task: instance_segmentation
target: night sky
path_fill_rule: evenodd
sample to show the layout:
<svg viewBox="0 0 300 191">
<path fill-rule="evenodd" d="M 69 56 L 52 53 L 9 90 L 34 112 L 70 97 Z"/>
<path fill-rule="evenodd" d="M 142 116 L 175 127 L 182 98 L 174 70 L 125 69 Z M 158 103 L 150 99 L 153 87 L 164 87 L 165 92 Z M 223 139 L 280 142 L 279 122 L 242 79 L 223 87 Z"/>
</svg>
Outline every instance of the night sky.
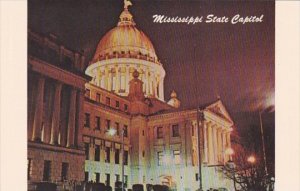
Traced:
<svg viewBox="0 0 300 191">
<path fill-rule="evenodd" d="M 165 84 L 165 99 L 168 100 L 173 89 L 177 92 L 178 97 L 182 102 L 182 107 L 193 107 L 215 100 L 219 95 L 232 117 L 242 137 L 248 139 L 258 133 L 259 127 L 259 110 L 266 110 L 263 114 L 263 122 L 266 133 L 266 141 L 269 158 L 274 158 L 274 135 L 275 125 L 274 118 L 275 114 L 274 107 L 275 75 L 275 1 L 172 1 L 142 1 L 132 0 L 133 6 L 129 8 L 137 25 L 151 40 L 155 48 L 156 52 L 166 71 Z M 84 50 L 88 62 L 93 55 L 99 40 L 111 29 L 116 26 L 120 15 L 123 9 L 123 0 L 78 0 L 74 1 L 66 0 L 29 0 L 28 7 L 28 27 L 34 31 L 44 33 L 55 33 L 65 46 L 78 51 Z M 264 15 L 262 23 L 242 24 L 233 25 L 229 23 L 199 23 L 194 25 L 180 24 L 161 24 L 153 23 L 153 18 L 151 17 L 156 14 L 171 16 L 206 16 L 210 14 L 231 17 L 237 14 L 244 16 L 259 16 Z M 256 140 L 254 147 L 260 147 L 260 140 Z"/>
</svg>

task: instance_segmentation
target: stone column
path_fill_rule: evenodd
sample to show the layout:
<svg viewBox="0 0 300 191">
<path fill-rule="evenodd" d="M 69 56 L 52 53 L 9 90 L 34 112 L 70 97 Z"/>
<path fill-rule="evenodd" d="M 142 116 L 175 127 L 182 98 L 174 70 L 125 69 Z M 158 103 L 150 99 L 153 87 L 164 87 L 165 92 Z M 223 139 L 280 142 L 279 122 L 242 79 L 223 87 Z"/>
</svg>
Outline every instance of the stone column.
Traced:
<svg viewBox="0 0 300 191">
<path fill-rule="evenodd" d="M 79 148 L 83 147 L 82 136 L 82 132 L 84 125 L 84 107 L 84 90 L 77 92 L 78 99 L 77 100 L 77 108 L 76 115 L 77 113 L 78 123 L 76 125 L 76 140 L 77 138 L 76 144 Z"/>
<path fill-rule="evenodd" d="M 108 67 L 105 67 L 105 72 L 104 77 L 105 75 L 104 80 L 105 80 L 104 83 L 104 89 L 108 89 Z"/>
<path fill-rule="evenodd" d="M 226 132 L 226 139 L 227 147 L 230 148 L 231 148 L 231 141 L 230 136 L 230 132 Z M 232 156 L 229 156 L 229 160 L 232 160 Z"/>
<path fill-rule="evenodd" d="M 149 76 L 149 70 L 147 67 L 146 72 L 146 95 L 149 95 L 150 93 L 150 88 L 149 85 L 150 87 Z"/>
<path fill-rule="evenodd" d="M 217 149 L 218 149 L 217 144 L 217 129 L 215 125 L 212 127 L 213 139 L 213 148 L 214 160 L 214 164 L 218 163 L 217 162 L 217 158 L 218 160 L 217 156 L 217 152 L 218 154 Z"/>
<path fill-rule="evenodd" d="M 217 131 L 218 148 L 217 153 L 218 151 L 218 161 L 223 161 L 222 152 L 222 137 L 221 132 L 222 134 L 222 130 L 220 127 Z"/>
<path fill-rule="evenodd" d="M 213 139 L 212 128 L 211 124 L 208 124 L 207 128 L 208 136 L 208 160 L 209 164 L 213 164 L 214 162 L 214 155 L 213 150 L 214 152 L 213 143 Z"/>
<path fill-rule="evenodd" d="M 157 99 L 158 98 L 158 94 L 157 87 L 158 87 L 157 78 L 154 73 L 154 95 Z"/>
<path fill-rule="evenodd" d="M 77 90 L 74 88 L 72 88 L 71 93 L 70 102 L 69 115 L 68 124 L 67 141 L 67 147 L 72 147 L 74 146 L 75 130 L 76 120 L 75 122 L 76 110 L 76 96 Z"/>
<path fill-rule="evenodd" d="M 204 144 L 204 162 L 206 162 L 207 164 L 208 160 L 208 150 L 207 135 L 207 124 L 204 124 L 203 130 Z"/>
<path fill-rule="evenodd" d="M 34 141 L 41 141 L 41 130 L 42 126 L 43 110 L 44 103 L 43 102 L 44 94 L 44 90 L 45 78 L 43 77 L 39 77 L 37 91 L 36 104 L 35 109 L 33 126 L 32 139 Z"/>
<path fill-rule="evenodd" d="M 223 162 L 225 163 L 227 159 L 225 154 L 226 148 L 226 138 L 225 133 L 226 132 L 222 131 L 222 154 Z"/>
<path fill-rule="evenodd" d="M 126 69 L 126 73 L 125 78 L 126 78 L 125 89 L 126 91 L 124 92 L 129 93 L 129 76 L 130 78 L 129 74 L 130 76 L 129 71 L 129 66 L 128 65 L 124 68 Z"/>
<path fill-rule="evenodd" d="M 112 84 L 113 86 L 112 79 L 112 75 L 111 68 L 109 68 L 108 71 L 108 86 L 107 90 L 111 91 L 112 89 Z"/>
<path fill-rule="evenodd" d="M 58 144 L 58 134 L 60 122 L 60 118 L 61 100 L 61 96 L 62 84 L 59 82 L 58 81 L 55 85 L 54 103 L 54 105 L 52 117 L 51 137 L 51 144 Z"/>
<path fill-rule="evenodd" d="M 159 98 L 162 100 L 164 100 L 164 89 L 163 88 L 164 80 L 161 76 L 159 84 Z"/>
<path fill-rule="evenodd" d="M 121 83 L 120 85 L 120 76 L 119 67 L 115 67 L 116 73 L 116 91 L 115 89 L 116 93 L 119 93 Z"/>
</svg>

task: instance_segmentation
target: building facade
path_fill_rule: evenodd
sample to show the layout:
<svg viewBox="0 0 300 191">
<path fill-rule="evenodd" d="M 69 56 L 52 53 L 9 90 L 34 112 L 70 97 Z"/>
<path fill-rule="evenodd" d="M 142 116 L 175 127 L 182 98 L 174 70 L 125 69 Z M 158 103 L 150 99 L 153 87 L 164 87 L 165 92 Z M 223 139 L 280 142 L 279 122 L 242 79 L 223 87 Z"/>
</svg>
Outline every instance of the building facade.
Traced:
<svg viewBox="0 0 300 191">
<path fill-rule="evenodd" d="M 181 109 L 179 100 L 174 90 L 167 102 L 164 97 L 164 78 L 166 73 L 155 52 L 154 47 L 148 37 L 137 28 L 126 3 L 117 26 L 109 31 L 99 42 L 93 58 L 86 67 L 84 63 L 84 56 L 80 53 L 72 51 L 59 44 L 55 36 L 43 37 L 36 33 L 29 31 L 28 84 L 28 175 L 29 183 L 44 181 L 49 181 L 63 184 L 65 180 L 102 182 L 114 188 L 117 181 L 121 181 L 121 169 L 124 162 L 124 179 L 127 188 L 131 188 L 135 184 L 143 184 L 146 190 L 146 184 L 164 184 L 175 190 L 199 190 L 199 183 L 202 179 L 203 190 L 225 188 L 232 191 L 233 183 L 225 178 L 219 168 L 232 158 L 226 151 L 231 145 L 231 134 L 234 127 L 234 123 L 220 99 L 208 104 L 192 109 Z M 114 135 L 107 133 L 112 129 L 116 130 Z M 199 174 L 199 165 L 201 165 L 202 174 Z M 122 146 L 124 146 L 124 151 L 122 156 Z"/>
</svg>

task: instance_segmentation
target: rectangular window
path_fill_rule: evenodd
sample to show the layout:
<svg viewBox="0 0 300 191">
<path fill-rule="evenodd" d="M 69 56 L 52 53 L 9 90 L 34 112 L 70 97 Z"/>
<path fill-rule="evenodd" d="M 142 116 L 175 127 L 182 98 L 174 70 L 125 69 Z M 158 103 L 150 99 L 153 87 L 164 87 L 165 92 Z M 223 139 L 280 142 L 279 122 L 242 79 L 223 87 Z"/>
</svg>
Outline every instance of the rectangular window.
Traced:
<svg viewBox="0 0 300 191">
<path fill-rule="evenodd" d="M 119 182 L 120 180 L 120 175 L 118 174 L 116 174 L 115 177 L 116 182 Z"/>
<path fill-rule="evenodd" d="M 196 173 L 195 176 L 196 181 L 200 180 L 199 179 L 198 173 Z"/>
<path fill-rule="evenodd" d="M 116 101 L 116 108 L 119 108 L 120 106 L 120 102 L 118 101 Z"/>
<path fill-rule="evenodd" d="M 172 133 L 173 137 L 179 137 L 179 125 L 177 124 L 173 125 L 172 126 Z"/>
<path fill-rule="evenodd" d="M 88 182 L 89 176 L 89 172 L 85 172 L 85 181 Z"/>
<path fill-rule="evenodd" d="M 90 90 L 88 89 L 86 89 L 85 94 L 86 97 L 90 98 Z"/>
<path fill-rule="evenodd" d="M 110 106 L 110 98 L 108 97 L 106 97 L 106 105 Z"/>
<path fill-rule="evenodd" d="M 85 113 L 85 122 L 84 126 L 88 128 L 90 127 L 90 114 L 89 113 Z"/>
<path fill-rule="evenodd" d="M 120 134 L 120 130 L 119 123 L 115 122 L 116 134 L 118 137 Z"/>
<path fill-rule="evenodd" d="M 161 151 L 159 152 L 157 152 L 158 162 L 158 166 L 162 166 L 163 164 L 163 152 Z"/>
<path fill-rule="evenodd" d="M 32 163 L 32 159 L 28 158 L 30 159 L 27 159 L 27 180 L 30 180 L 31 176 Z"/>
<path fill-rule="evenodd" d="M 142 157 L 145 157 L 145 151 L 142 151 Z"/>
<path fill-rule="evenodd" d="M 110 174 L 106 174 L 106 186 L 110 186 Z"/>
<path fill-rule="evenodd" d="M 123 132 L 124 130 L 123 134 L 124 132 L 124 137 L 128 137 L 128 126 L 126 125 L 124 125 L 124 129 Z"/>
<path fill-rule="evenodd" d="M 96 183 L 100 183 L 100 173 L 95 173 L 96 177 Z"/>
<path fill-rule="evenodd" d="M 45 160 L 44 162 L 43 177 L 43 181 L 50 181 L 51 171 L 51 161 Z"/>
<path fill-rule="evenodd" d="M 110 128 L 110 123 L 111 121 L 110 120 L 106 120 L 106 130 L 109 130 Z"/>
<path fill-rule="evenodd" d="M 99 93 L 97 93 L 96 96 L 96 100 L 99 104 L 100 103 L 100 99 L 101 97 Z"/>
<path fill-rule="evenodd" d="M 180 151 L 178 150 L 175 150 L 173 151 L 174 161 L 175 164 L 180 164 L 181 162 Z"/>
<path fill-rule="evenodd" d="M 105 154 L 106 154 L 105 158 L 105 162 L 108 163 L 110 163 L 110 147 L 106 147 L 105 150 Z"/>
<path fill-rule="evenodd" d="M 128 182 L 128 175 L 124 175 L 124 187 L 127 188 Z"/>
<path fill-rule="evenodd" d="M 126 104 L 124 104 L 124 111 L 128 111 L 128 105 Z"/>
<path fill-rule="evenodd" d="M 89 144 L 88 143 L 84 143 L 85 147 L 85 152 L 86 160 L 89 160 Z"/>
<path fill-rule="evenodd" d="M 120 150 L 119 149 L 115 149 L 115 164 L 119 164 L 119 162 Z"/>
<path fill-rule="evenodd" d="M 64 162 L 62 164 L 61 179 L 61 181 L 68 180 L 68 174 L 69 164 Z"/>
<path fill-rule="evenodd" d="M 128 165 L 128 151 L 124 151 L 124 165 Z"/>
<path fill-rule="evenodd" d="M 100 147 L 101 146 L 97 145 L 95 147 L 95 161 L 100 161 Z"/>
<path fill-rule="evenodd" d="M 96 130 L 100 130 L 101 126 L 100 128 L 101 123 L 100 125 L 101 120 L 100 122 L 100 118 L 101 117 L 97 116 L 95 118 L 95 128 Z"/>
<path fill-rule="evenodd" d="M 159 138 L 163 138 L 163 127 L 157 127 L 157 136 L 158 140 Z"/>
</svg>

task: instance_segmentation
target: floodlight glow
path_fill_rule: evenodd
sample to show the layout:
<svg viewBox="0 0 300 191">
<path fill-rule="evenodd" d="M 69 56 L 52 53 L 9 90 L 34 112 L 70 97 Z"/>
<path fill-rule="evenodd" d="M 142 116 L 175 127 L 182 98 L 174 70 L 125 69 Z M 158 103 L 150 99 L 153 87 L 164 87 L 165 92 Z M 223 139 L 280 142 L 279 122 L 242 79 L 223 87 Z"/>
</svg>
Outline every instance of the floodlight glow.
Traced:
<svg viewBox="0 0 300 191">
<path fill-rule="evenodd" d="M 254 163 L 256 162 L 256 158 L 253 156 L 249 156 L 247 159 L 248 162 L 253 164 Z"/>
<path fill-rule="evenodd" d="M 117 130 L 113 128 L 109 128 L 111 129 L 107 130 L 107 134 L 111 136 L 114 136 L 116 134 Z"/>
</svg>

